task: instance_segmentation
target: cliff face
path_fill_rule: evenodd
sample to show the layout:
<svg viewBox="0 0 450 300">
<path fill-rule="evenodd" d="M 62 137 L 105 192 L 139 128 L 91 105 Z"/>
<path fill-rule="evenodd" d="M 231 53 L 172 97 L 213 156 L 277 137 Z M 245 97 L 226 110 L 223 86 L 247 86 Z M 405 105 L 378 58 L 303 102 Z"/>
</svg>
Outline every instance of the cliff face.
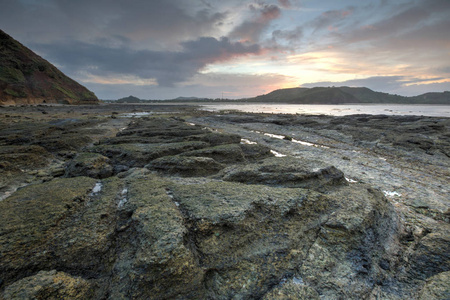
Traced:
<svg viewBox="0 0 450 300">
<path fill-rule="evenodd" d="M 14 39 L 4 32 L 0 30 L 0 105 L 32 104 L 47 103 L 74 104 L 97 104 L 98 100 L 94 93 L 65 75 L 54 66 Z"/>
</svg>

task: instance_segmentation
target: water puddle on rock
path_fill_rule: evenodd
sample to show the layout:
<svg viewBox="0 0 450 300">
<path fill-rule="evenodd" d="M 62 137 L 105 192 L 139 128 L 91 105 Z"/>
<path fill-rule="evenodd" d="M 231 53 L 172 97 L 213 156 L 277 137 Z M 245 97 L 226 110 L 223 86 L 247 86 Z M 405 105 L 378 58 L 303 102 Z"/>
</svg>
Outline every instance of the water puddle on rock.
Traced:
<svg viewBox="0 0 450 300">
<path fill-rule="evenodd" d="M 180 206 L 180 203 L 175 200 L 173 195 L 172 191 L 168 190 L 166 190 L 166 193 L 170 199 L 174 202 L 175 206 L 178 207 Z"/>
<path fill-rule="evenodd" d="M 241 142 L 241 144 L 258 144 L 255 142 L 251 141 L 247 139 L 243 139 L 242 137 Z"/>
<path fill-rule="evenodd" d="M 124 206 L 127 202 L 128 201 L 127 197 L 126 197 L 128 193 L 128 189 L 126 188 L 124 188 L 121 193 L 121 195 L 122 199 L 119 201 L 118 206 L 120 208 Z"/>
<path fill-rule="evenodd" d="M 268 133 L 264 133 L 264 135 L 268 136 L 273 138 L 282 139 L 282 140 L 286 138 L 285 136 L 281 135 L 272 134 Z"/>
<path fill-rule="evenodd" d="M 384 190 L 383 193 L 385 196 L 385 197 L 389 198 L 400 197 L 402 196 L 402 194 L 395 191 L 390 191 Z"/>
<path fill-rule="evenodd" d="M 120 117 L 128 118 L 139 117 L 147 116 L 153 114 L 153 112 L 132 112 L 134 113 L 129 113 L 121 114 Z"/>
<path fill-rule="evenodd" d="M 345 177 L 346 181 L 350 183 L 356 183 L 359 182 L 350 178 Z"/>
<path fill-rule="evenodd" d="M 267 133 L 265 133 L 257 131 L 253 131 L 253 132 L 265 135 L 277 139 L 290 141 L 294 143 L 300 144 L 305 146 L 314 147 L 320 148 L 329 149 L 330 147 L 322 145 L 312 143 L 292 138 L 282 135 Z"/>
<path fill-rule="evenodd" d="M 119 116 L 122 118 L 138 118 L 147 116 L 151 115 L 166 114 L 170 112 L 164 112 L 162 111 L 160 112 L 148 111 L 146 112 L 136 112 L 120 114 Z M 179 113 L 177 112 L 171 112 L 172 113 Z"/>
<path fill-rule="evenodd" d="M 282 154 L 273 150 L 270 150 L 271 153 L 274 154 L 275 157 L 286 157 L 287 155 Z"/>
<path fill-rule="evenodd" d="M 99 193 L 102 189 L 102 184 L 101 182 L 97 182 L 93 188 L 90 194 L 90 196 L 93 196 Z"/>
</svg>

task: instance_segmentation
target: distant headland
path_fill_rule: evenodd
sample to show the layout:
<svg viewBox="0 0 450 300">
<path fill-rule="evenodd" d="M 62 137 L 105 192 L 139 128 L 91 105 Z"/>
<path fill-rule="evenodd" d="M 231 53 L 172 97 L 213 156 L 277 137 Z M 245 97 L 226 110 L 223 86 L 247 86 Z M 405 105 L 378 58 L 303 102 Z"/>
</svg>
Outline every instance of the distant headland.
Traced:
<svg viewBox="0 0 450 300">
<path fill-rule="evenodd" d="M 170 102 L 221 102 L 266 103 L 305 104 L 347 104 L 351 103 L 360 104 L 370 103 L 375 104 L 431 104 L 450 105 L 450 91 L 440 92 L 432 92 L 410 97 L 374 91 L 365 87 L 351 87 L 343 86 L 341 87 L 324 87 L 304 88 L 300 87 L 296 88 L 277 89 L 267 94 L 261 95 L 251 98 L 234 99 L 186 97 L 179 97 L 174 99 L 162 100 L 153 99 L 149 100 L 145 100 L 131 95 L 117 100 L 105 100 L 106 102 L 123 103 Z"/>
</svg>

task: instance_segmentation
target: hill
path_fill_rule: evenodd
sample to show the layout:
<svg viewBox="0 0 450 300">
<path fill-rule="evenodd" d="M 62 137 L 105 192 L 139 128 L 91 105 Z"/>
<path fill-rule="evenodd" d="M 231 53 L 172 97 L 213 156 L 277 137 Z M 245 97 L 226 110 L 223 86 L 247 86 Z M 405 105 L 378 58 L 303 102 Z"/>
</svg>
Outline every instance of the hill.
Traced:
<svg viewBox="0 0 450 300">
<path fill-rule="evenodd" d="M 318 87 L 314 88 L 293 88 L 276 90 L 265 95 L 258 96 L 248 100 L 254 102 L 278 102 L 294 104 L 332 104 L 355 103 L 359 103 L 360 101 L 352 95 L 338 88 L 327 88 Z"/>
<path fill-rule="evenodd" d="M 421 95 L 412 97 L 408 97 L 380 92 L 377 92 L 365 87 L 350 87 L 345 86 L 341 87 L 325 87 L 303 88 L 296 88 L 278 89 L 267 94 L 248 99 L 245 101 L 250 102 L 290 103 L 288 104 L 333 104 L 356 103 L 387 103 L 410 104 L 450 104 L 450 92 L 436 93 L 428 93 Z"/>
<path fill-rule="evenodd" d="M 65 75 L 49 62 L 39 56 L 4 32 L 0 29 L 0 105 L 32 104 L 47 103 L 76 104 L 97 104 L 98 100 L 94 93 Z"/>
<path fill-rule="evenodd" d="M 141 99 L 131 95 L 130 96 L 122 98 L 119 99 L 114 102 L 117 103 L 140 103 L 145 101 Z"/>
</svg>

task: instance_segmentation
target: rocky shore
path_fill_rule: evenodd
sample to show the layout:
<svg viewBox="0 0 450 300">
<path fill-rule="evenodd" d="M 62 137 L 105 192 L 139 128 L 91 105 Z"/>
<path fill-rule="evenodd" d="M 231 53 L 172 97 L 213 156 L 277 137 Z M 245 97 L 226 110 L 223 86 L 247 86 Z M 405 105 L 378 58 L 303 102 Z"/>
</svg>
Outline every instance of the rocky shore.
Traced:
<svg viewBox="0 0 450 300">
<path fill-rule="evenodd" d="M 0 107 L 0 299 L 382 299 L 450 299 L 450 196 L 450 120 L 446 118 L 356 115 L 347 117 L 246 114 L 234 112 L 210 113 L 188 106 L 162 105 L 98 105 L 77 107 L 51 106 Z"/>
</svg>

